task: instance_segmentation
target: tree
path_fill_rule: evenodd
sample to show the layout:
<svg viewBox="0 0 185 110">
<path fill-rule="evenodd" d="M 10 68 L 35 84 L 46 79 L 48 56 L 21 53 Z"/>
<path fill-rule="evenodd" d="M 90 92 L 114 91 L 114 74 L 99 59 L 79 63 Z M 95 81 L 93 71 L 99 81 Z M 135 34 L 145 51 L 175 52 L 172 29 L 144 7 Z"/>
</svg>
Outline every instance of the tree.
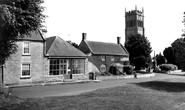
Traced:
<svg viewBox="0 0 185 110">
<path fill-rule="evenodd" d="M 171 45 L 174 50 L 174 54 L 176 59 L 175 58 L 175 63 L 179 68 L 183 69 L 184 65 L 183 66 L 183 61 L 184 57 L 183 57 L 185 53 L 185 42 L 184 38 L 178 38 L 180 39 L 176 39 Z"/>
<path fill-rule="evenodd" d="M 182 22 L 184 25 L 185 28 L 185 13 L 184 11 L 183 21 Z M 182 36 L 185 37 L 185 29 L 182 30 L 183 32 Z"/>
<path fill-rule="evenodd" d="M 8 58 L 9 58 L 11 54 L 15 53 L 17 51 L 17 47 L 16 43 L 18 40 L 19 39 L 24 37 L 24 35 L 30 35 L 30 32 L 35 30 L 40 29 L 44 26 L 42 24 L 44 21 L 46 16 L 41 13 L 44 11 L 44 7 L 40 5 L 43 3 L 43 0 L 0 0 L 0 65 L 3 65 Z M 2 87 L 2 81 L 0 80 L 0 87 Z M 3 91 L 1 90 L 0 90 L 1 93 Z"/>
<path fill-rule="evenodd" d="M 165 49 L 163 52 L 163 54 L 167 61 L 167 63 L 172 64 L 176 64 L 176 59 L 174 51 L 174 50 L 171 46 L 166 48 Z"/>
<path fill-rule="evenodd" d="M 185 70 L 185 37 L 184 39 L 185 35 L 185 29 L 183 29 L 184 34 L 183 32 L 182 37 L 183 38 L 179 38 L 174 41 L 171 45 L 170 47 L 166 48 L 165 49 L 163 52 L 164 55 L 167 60 L 168 63 L 170 63 L 174 64 L 178 66 L 178 68 Z M 185 13 L 184 11 L 183 21 L 182 21 L 185 27 Z"/>
<path fill-rule="evenodd" d="M 29 35 L 31 31 L 42 28 L 43 27 L 42 23 L 44 22 L 45 15 L 42 14 L 42 13 L 44 9 L 45 8 L 40 5 L 43 3 L 43 0 L 1 0 L 0 3 L 0 54 L 0 63 L 1 65 L 5 63 L 6 59 L 9 58 L 10 55 L 16 52 L 17 48 L 16 44 L 15 43 L 18 39 L 23 37 L 25 35 Z"/>
<path fill-rule="evenodd" d="M 135 69 L 140 69 L 145 68 L 150 64 L 151 60 L 151 58 L 150 53 L 152 52 L 152 48 L 151 48 L 149 40 L 145 37 L 140 35 L 141 34 L 135 34 L 137 35 L 133 35 L 129 37 L 127 42 L 125 43 L 125 47 L 129 53 L 130 61 L 130 63 L 134 65 L 135 67 Z"/>
<path fill-rule="evenodd" d="M 167 63 L 166 62 L 166 58 L 160 53 L 156 55 L 157 66 L 158 65 Z"/>
<path fill-rule="evenodd" d="M 168 63 L 171 63 L 177 65 L 178 67 L 179 68 L 184 70 L 185 68 L 184 69 L 185 65 L 185 59 L 184 61 L 185 52 L 185 42 L 184 38 L 179 38 L 177 39 L 172 43 L 170 47 L 166 48 L 163 52 L 165 57 L 166 57 Z"/>
</svg>

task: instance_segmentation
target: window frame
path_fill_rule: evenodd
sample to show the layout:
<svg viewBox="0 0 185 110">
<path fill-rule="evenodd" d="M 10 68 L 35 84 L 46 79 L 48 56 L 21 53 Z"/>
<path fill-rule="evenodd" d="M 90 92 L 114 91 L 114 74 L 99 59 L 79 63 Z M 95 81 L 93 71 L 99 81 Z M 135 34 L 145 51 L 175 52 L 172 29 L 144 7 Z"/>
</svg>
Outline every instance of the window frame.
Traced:
<svg viewBox="0 0 185 110">
<path fill-rule="evenodd" d="M 106 56 L 102 55 L 101 54 L 101 59 L 102 61 L 106 61 Z"/>
<path fill-rule="evenodd" d="M 100 66 L 100 70 L 103 74 L 104 73 L 107 71 L 107 68 L 105 64 L 101 64 Z"/>
<path fill-rule="evenodd" d="M 30 42 L 28 41 L 24 41 L 23 44 L 22 54 L 25 55 L 30 55 Z M 28 53 L 25 53 L 25 43 L 28 43 Z"/>
<path fill-rule="evenodd" d="M 29 63 L 22 63 L 21 66 L 21 78 L 30 78 L 31 76 L 31 64 Z M 23 65 L 29 65 L 29 75 L 23 75 Z"/>
<path fill-rule="evenodd" d="M 57 59 L 53 58 L 53 59 L 50 59 L 49 70 L 49 75 L 57 76 L 58 75 L 62 75 L 77 74 L 85 74 L 85 59 L 64 59 L 66 58 L 62 59 Z M 55 61 L 57 62 L 55 63 L 53 62 L 51 63 L 52 60 Z M 79 60 L 84 60 L 82 61 L 77 61 Z M 77 71 L 77 73 L 74 72 Z"/>
<path fill-rule="evenodd" d="M 85 74 L 85 59 L 72 59 L 72 74 L 80 74 Z M 76 66 L 76 68 L 73 68 L 73 66 Z M 76 73 L 73 71 L 77 71 L 78 72 Z M 81 72 L 79 73 L 78 73 L 79 71 Z M 79 61 L 80 60 L 82 61 Z M 78 62 L 75 62 L 76 61 Z M 78 68 L 79 67 L 81 68 Z M 82 73 L 82 71 L 83 71 L 83 72 Z"/>
<path fill-rule="evenodd" d="M 114 61 L 115 59 L 114 55 L 113 57 L 112 55 L 110 58 L 111 61 Z"/>
<path fill-rule="evenodd" d="M 124 61 L 124 57 L 122 55 L 120 58 L 120 61 L 124 62 L 122 61 Z"/>
<path fill-rule="evenodd" d="M 129 61 L 129 57 L 126 57 L 122 56 L 121 58 L 120 56 L 120 61 L 124 62 L 125 61 Z"/>
</svg>

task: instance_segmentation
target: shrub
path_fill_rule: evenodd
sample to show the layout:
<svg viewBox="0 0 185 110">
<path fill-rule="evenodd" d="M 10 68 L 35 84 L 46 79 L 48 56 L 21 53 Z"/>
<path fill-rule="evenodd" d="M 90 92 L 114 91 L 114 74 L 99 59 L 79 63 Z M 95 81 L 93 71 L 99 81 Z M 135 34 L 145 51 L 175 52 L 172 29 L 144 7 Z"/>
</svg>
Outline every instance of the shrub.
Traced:
<svg viewBox="0 0 185 110">
<path fill-rule="evenodd" d="M 127 75 L 131 75 L 133 73 L 133 69 L 134 69 L 132 65 L 126 65 L 123 67 L 124 73 L 125 71 Z"/>
<path fill-rule="evenodd" d="M 123 74 L 123 65 L 119 63 L 115 63 L 111 65 L 109 69 L 109 72 L 114 75 L 118 75 Z"/>
<path fill-rule="evenodd" d="M 178 70 L 178 67 L 176 65 L 170 64 L 162 64 L 158 66 L 160 67 L 159 68 L 162 70 L 166 71 L 170 71 L 171 69 L 171 71 L 176 70 Z"/>
</svg>

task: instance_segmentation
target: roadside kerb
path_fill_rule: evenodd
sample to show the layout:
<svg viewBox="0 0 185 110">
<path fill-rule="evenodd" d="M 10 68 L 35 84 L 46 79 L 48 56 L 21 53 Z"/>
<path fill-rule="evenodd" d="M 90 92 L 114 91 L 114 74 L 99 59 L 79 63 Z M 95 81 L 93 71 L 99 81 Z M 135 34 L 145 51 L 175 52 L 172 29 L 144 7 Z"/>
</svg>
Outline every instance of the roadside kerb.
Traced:
<svg viewBox="0 0 185 110">
<path fill-rule="evenodd" d="M 68 82 L 53 82 L 45 83 L 31 84 L 18 85 L 4 86 L 4 88 L 14 88 L 25 87 L 38 86 L 46 86 L 53 85 L 62 84 L 60 85 L 65 84 L 71 84 L 84 83 L 95 83 L 93 82 L 98 83 L 102 81 L 98 80 L 76 80 L 78 81 Z"/>
<path fill-rule="evenodd" d="M 94 83 L 99 83 L 104 80 L 111 80 L 120 79 L 124 79 L 135 78 L 134 75 L 119 75 L 117 76 L 100 76 L 96 77 L 96 80 L 81 80 L 62 82 L 52 82 L 44 83 L 32 84 L 16 85 L 4 86 L 4 88 L 15 88 L 24 87 L 39 86 L 46 86 L 60 84 L 71 84 L 86 83 L 92 83 L 96 82 Z M 151 73 L 149 74 L 137 74 L 137 78 L 144 78 L 151 77 L 155 76 L 155 73 Z"/>
<path fill-rule="evenodd" d="M 137 73 L 137 77 L 134 77 L 134 75 L 122 75 L 108 76 L 99 76 L 95 78 L 98 80 L 103 80 L 101 81 L 105 80 L 108 80 L 121 79 L 136 78 L 144 78 L 151 77 L 155 76 L 155 73 L 151 73 L 143 74 Z"/>
</svg>

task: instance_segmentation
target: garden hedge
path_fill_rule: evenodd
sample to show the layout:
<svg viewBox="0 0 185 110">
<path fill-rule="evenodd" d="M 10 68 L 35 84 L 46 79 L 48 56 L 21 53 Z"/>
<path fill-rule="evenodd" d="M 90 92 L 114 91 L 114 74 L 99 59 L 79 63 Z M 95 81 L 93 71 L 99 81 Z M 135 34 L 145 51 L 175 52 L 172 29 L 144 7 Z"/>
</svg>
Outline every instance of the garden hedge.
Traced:
<svg viewBox="0 0 185 110">
<path fill-rule="evenodd" d="M 159 68 L 162 70 L 167 71 L 171 71 L 178 70 L 178 67 L 176 65 L 172 64 L 163 64 L 159 65 Z"/>
</svg>

